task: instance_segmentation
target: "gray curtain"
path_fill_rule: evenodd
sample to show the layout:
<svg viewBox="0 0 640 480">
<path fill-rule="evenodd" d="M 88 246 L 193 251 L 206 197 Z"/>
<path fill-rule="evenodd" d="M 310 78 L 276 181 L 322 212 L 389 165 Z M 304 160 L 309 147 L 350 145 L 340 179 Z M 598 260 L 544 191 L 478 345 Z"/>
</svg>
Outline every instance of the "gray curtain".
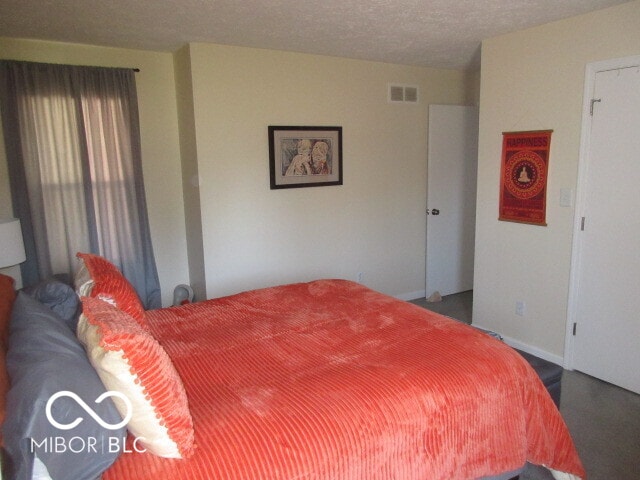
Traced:
<svg viewBox="0 0 640 480">
<path fill-rule="evenodd" d="M 133 285 L 147 309 L 161 307 L 159 281 L 151 243 L 142 173 L 138 113 L 134 71 L 130 69 L 73 66 L 10 61 L 0 61 L 0 104 L 14 210 L 14 215 L 22 221 L 27 260 L 21 267 L 24 285 L 29 285 L 56 274 L 73 274 L 78 265 L 75 255 L 78 251 L 96 253 L 113 262 Z"/>
</svg>

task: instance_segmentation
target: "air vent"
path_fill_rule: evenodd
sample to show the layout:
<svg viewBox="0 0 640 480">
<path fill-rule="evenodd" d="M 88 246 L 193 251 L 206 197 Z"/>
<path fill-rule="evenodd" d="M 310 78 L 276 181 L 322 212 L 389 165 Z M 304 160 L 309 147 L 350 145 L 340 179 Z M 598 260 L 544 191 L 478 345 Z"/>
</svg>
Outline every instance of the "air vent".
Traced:
<svg viewBox="0 0 640 480">
<path fill-rule="evenodd" d="M 408 86 L 404 88 L 404 101 L 406 102 L 417 103 L 418 99 L 418 91 L 417 87 L 408 87 Z"/>
<path fill-rule="evenodd" d="M 396 103 L 418 103 L 418 86 L 398 85 L 389 85 L 389 97 L 388 95 L 389 102 Z"/>
<path fill-rule="evenodd" d="M 389 100 L 392 102 L 403 102 L 404 100 L 404 87 L 400 86 L 390 86 L 389 89 Z"/>
</svg>

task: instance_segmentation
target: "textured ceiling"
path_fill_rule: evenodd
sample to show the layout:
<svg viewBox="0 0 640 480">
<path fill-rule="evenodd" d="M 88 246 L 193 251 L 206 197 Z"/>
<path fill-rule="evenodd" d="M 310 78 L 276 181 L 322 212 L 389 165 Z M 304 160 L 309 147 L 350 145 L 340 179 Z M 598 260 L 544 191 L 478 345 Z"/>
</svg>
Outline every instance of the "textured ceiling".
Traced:
<svg viewBox="0 0 640 480">
<path fill-rule="evenodd" d="M 402 64 L 460 69 L 479 66 L 480 44 L 483 39 L 623 3 L 628 0 L 208 0 L 0 0 L 0 36 L 27 38 L 160 51 L 174 51 L 188 42 L 203 42 L 301 52 Z"/>
</svg>

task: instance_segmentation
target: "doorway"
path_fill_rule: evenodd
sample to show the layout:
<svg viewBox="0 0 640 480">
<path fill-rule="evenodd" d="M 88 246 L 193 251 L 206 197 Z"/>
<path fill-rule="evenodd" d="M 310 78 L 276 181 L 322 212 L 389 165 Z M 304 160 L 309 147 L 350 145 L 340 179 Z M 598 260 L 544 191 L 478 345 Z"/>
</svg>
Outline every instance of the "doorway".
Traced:
<svg viewBox="0 0 640 480">
<path fill-rule="evenodd" d="M 426 261 L 426 298 L 431 297 L 435 293 L 444 296 L 471 290 L 473 285 L 475 230 L 478 136 L 478 108 L 470 106 L 438 105 L 429 105 L 428 155 Z"/>
<path fill-rule="evenodd" d="M 581 150 L 578 181 L 578 196 L 575 223 L 565 362 L 566 366 L 640 394 L 640 350 L 637 345 L 640 334 L 640 318 L 636 304 L 637 286 L 640 275 L 640 256 L 637 251 L 640 234 L 640 219 L 638 186 L 640 182 L 640 165 L 638 161 L 640 121 L 640 56 L 589 64 L 586 73 Z"/>
</svg>

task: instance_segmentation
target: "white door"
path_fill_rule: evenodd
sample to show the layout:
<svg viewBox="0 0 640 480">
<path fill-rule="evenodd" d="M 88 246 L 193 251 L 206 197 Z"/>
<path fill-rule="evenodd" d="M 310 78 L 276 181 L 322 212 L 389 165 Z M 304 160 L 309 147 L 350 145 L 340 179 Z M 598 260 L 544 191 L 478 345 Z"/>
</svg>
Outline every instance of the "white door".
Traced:
<svg viewBox="0 0 640 480">
<path fill-rule="evenodd" d="M 426 251 L 426 297 L 431 296 L 435 292 L 445 295 L 471 290 L 473 286 L 477 160 L 478 124 L 478 111 L 477 107 L 441 105 L 429 105 L 428 150 L 427 220 Z"/>
<path fill-rule="evenodd" d="M 591 72 L 592 91 L 585 89 L 586 109 L 592 109 L 592 116 L 585 113 L 583 150 L 580 181 L 580 207 L 575 236 L 578 255 L 574 257 L 575 311 L 570 331 L 573 336 L 573 368 L 640 394 L 640 310 L 638 306 L 640 283 L 640 70 L 637 64 L 632 67 Z"/>
</svg>

